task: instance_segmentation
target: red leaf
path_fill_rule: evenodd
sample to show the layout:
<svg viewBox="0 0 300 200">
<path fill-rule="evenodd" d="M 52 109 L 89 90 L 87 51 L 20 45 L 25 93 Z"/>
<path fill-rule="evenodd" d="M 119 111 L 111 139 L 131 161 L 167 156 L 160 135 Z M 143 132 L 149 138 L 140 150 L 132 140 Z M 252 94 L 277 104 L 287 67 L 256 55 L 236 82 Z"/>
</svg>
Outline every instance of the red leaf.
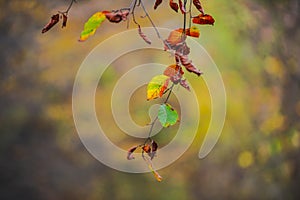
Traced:
<svg viewBox="0 0 300 200">
<path fill-rule="evenodd" d="M 189 60 L 187 55 L 178 54 L 178 53 L 174 56 L 178 56 L 179 59 L 181 63 L 187 70 L 187 71 L 197 74 L 199 76 L 203 73 L 193 65 L 191 60 Z"/>
<path fill-rule="evenodd" d="M 193 0 L 193 3 L 196 8 L 204 15 L 204 11 L 202 6 L 200 0 Z"/>
<path fill-rule="evenodd" d="M 67 22 L 68 18 L 66 14 L 64 13 L 63 12 L 62 17 L 63 17 L 62 28 L 66 27 Z"/>
<path fill-rule="evenodd" d="M 132 155 L 135 150 L 136 150 L 138 146 L 133 146 L 135 147 L 132 147 L 128 150 L 127 159 L 130 160 L 134 159 L 134 156 Z"/>
<path fill-rule="evenodd" d="M 130 11 L 129 9 L 119 9 L 121 10 L 105 11 L 101 12 L 104 13 L 106 17 L 110 22 L 114 23 L 118 23 L 122 21 L 126 21 Z"/>
<path fill-rule="evenodd" d="M 142 32 L 140 25 L 138 25 L 138 32 L 140 36 L 146 43 L 151 44 L 151 40 L 148 39 L 146 35 Z"/>
<path fill-rule="evenodd" d="M 154 9 L 156 9 L 162 2 L 162 0 L 156 0 L 155 2 Z"/>
<path fill-rule="evenodd" d="M 190 87 L 189 86 L 186 79 L 184 80 L 180 80 L 180 85 L 185 88 L 189 91 L 190 91 Z"/>
<path fill-rule="evenodd" d="M 170 7 L 175 11 L 178 12 L 179 7 L 177 3 L 174 2 L 174 0 L 170 0 L 169 3 Z"/>
<path fill-rule="evenodd" d="M 46 26 L 42 29 L 42 33 L 44 33 L 51 29 L 53 26 L 59 22 L 59 14 L 55 14 L 57 15 L 53 15 L 47 25 L 44 25 Z"/>
<path fill-rule="evenodd" d="M 207 24 L 214 25 L 214 23 L 215 21 L 213 17 L 207 14 L 199 14 L 198 16 L 194 17 L 193 18 L 193 23 L 200 24 Z"/>
<path fill-rule="evenodd" d="M 184 14 L 186 13 L 186 12 L 184 4 L 183 5 L 182 0 L 179 0 L 179 7 L 183 15 Z"/>
</svg>

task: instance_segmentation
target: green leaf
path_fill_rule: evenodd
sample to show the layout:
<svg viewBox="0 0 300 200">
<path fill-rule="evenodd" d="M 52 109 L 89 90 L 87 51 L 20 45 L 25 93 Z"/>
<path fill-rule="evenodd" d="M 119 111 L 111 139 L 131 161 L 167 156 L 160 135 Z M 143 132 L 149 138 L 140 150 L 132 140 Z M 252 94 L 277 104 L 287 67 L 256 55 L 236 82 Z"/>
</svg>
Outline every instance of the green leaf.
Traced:
<svg viewBox="0 0 300 200">
<path fill-rule="evenodd" d="M 158 118 L 163 127 L 168 127 L 168 126 L 176 124 L 176 123 L 178 120 L 178 114 L 176 110 L 170 105 L 166 103 L 167 104 L 162 104 L 159 109 L 158 114 Z"/>
<path fill-rule="evenodd" d="M 147 100 L 151 100 L 162 96 L 167 88 L 169 83 L 169 77 L 165 75 L 160 75 L 153 77 L 151 81 L 149 83 L 147 87 Z"/>
<path fill-rule="evenodd" d="M 84 41 L 86 40 L 96 32 L 96 30 L 106 18 L 105 14 L 102 12 L 98 12 L 88 19 L 89 20 L 85 23 L 84 28 L 84 29 L 81 33 L 79 41 Z"/>
</svg>

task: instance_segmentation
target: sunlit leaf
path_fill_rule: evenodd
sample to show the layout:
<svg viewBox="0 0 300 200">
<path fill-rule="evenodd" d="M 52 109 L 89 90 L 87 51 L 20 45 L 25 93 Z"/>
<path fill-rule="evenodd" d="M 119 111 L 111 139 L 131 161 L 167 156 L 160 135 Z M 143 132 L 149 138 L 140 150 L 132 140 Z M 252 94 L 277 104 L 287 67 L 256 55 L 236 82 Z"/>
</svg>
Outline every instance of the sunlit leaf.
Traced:
<svg viewBox="0 0 300 200">
<path fill-rule="evenodd" d="M 153 77 L 151 81 L 149 83 L 147 87 L 147 100 L 151 100 L 162 96 L 163 95 L 165 90 L 167 89 L 169 81 L 169 77 L 165 75 L 160 75 Z"/>
<path fill-rule="evenodd" d="M 168 127 L 168 126 L 176 124 L 176 123 L 178 120 L 178 114 L 176 110 L 169 104 L 165 103 L 167 104 L 162 104 L 159 109 L 158 114 L 158 118 L 163 127 Z"/>
<path fill-rule="evenodd" d="M 186 35 L 193 37 L 199 38 L 200 34 L 200 31 L 198 27 L 194 26 L 190 27 L 188 30 L 188 34 Z"/>
<path fill-rule="evenodd" d="M 86 40 L 96 32 L 96 30 L 106 18 L 106 16 L 105 14 L 101 12 L 97 12 L 92 17 L 91 16 L 85 24 L 84 26 L 84 30 L 81 33 L 79 41 L 84 41 Z"/>
<path fill-rule="evenodd" d="M 45 26 L 42 30 L 42 33 L 44 33 L 51 29 L 51 28 L 59 22 L 59 14 L 55 14 L 57 15 L 53 15 L 50 20 Z"/>
<path fill-rule="evenodd" d="M 198 16 L 194 17 L 193 18 L 193 23 L 205 25 L 204 24 L 214 25 L 215 20 L 214 19 L 213 17 L 207 14 L 199 14 Z"/>
</svg>

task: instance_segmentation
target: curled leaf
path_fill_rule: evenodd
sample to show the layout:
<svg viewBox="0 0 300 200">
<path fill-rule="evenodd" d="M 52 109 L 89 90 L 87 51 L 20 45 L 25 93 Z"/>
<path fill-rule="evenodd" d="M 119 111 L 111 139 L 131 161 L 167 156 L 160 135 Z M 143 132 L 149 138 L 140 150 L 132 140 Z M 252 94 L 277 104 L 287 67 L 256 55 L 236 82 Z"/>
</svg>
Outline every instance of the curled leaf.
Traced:
<svg viewBox="0 0 300 200">
<path fill-rule="evenodd" d="M 158 119 L 163 127 L 168 127 L 168 126 L 176 124 L 176 123 L 178 120 L 178 114 L 176 110 L 169 104 L 165 103 L 160 106 L 158 113 Z"/>
<path fill-rule="evenodd" d="M 130 11 L 129 9 L 121 9 L 119 10 L 107 11 L 103 11 L 103 12 L 108 20 L 113 23 L 118 23 L 122 21 L 126 21 Z"/>
<path fill-rule="evenodd" d="M 62 17 L 63 17 L 62 28 L 66 27 L 67 22 L 68 18 L 66 14 L 64 13 L 63 12 Z"/>
<path fill-rule="evenodd" d="M 155 2 L 154 9 L 156 9 L 162 2 L 162 0 L 156 0 Z"/>
<path fill-rule="evenodd" d="M 153 140 L 152 139 L 151 146 L 151 150 L 149 154 L 148 152 L 148 154 L 151 159 L 152 160 L 156 154 L 158 148 L 158 144 Z"/>
<path fill-rule="evenodd" d="M 190 88 L 186 79 L 182 80 L 180 80 L 180 85 L 189 91 L 190 91 Z"/>
<path fill-rule="evenodd" d="M 160 75 L 153 77 L 151 81 L 149 83 L 147 87 L 147 100 L 151 100 L 162 96 L 167 88 L 169 83 L 169 77 L 165 75 Z"/>
<path fill-rule="evenodd" d="M 138 32 L 140 36 L 146 43 L 151 44 L 151 40 L 148 39 L 146 35 L 142 32 L 140 25 L 138 25 Z"/>
<path fill-rule="evenodd" d="M 169 2 L 169 6 L 175 11 L 178 12 L 179 7 L 177 3 L 174 2 L 174 0 L 170 0 Z"/>
<path fill-rule="evenodd" d="M 152 172 L 154 175 L 154 176 L 158 182 L 161 182 L 162 180 L 162 176 L 160 176 L 160 175 L 157 171 L 153 170 Z"/>
<path fill-rule="evenodd" d="M 137 146 L 133 146 L 135 147 L 131 147 L 128 151 L 127 155 L 127 159 L 130 160 L 134 159 L 134 156 L 132 155 L 134 151 L 139 147 Z"/>
<path fill-rule="evenodd" d="M 201 24 L 204 25 L 202 24 L 206 25 L 204 24 L 214 25 L 214 23 L 215 21 L 213 17 L 207 14 L 199 14 L 198 16 L 194 17 L 193 18 L 192 22 L 197 24 Z"/>
<path fill-rule="evenodd" d="M 51 29 L 51 28 L 59 22 L 59 14 L 55 14 L 57 15 L 53 15 L 48 23 L 48 25 L 47 23 L 43 29 L 42 28 L 42 33 L 44 33 Z"/>
<path fill-rule="evenodd" d="M 181 80 L 182 76 L 184 73 L 181 67 L 182 66 L 176 65 L 172 65 L 168 66 L 165 70 L 163 74 L 170 77 L 170 79 L 173 83 L 177 84 Z"/>
<path fill-rule="evenodd" d="M 183 0 L 179 0 L 179 7 L 183 15 L 184 14 L 186 13 L 185 6 L 182 1 Z"/>
<path fill-rule="evenodd" d="M 186 35 L 193 37 L 199 38 L 200 34 L 200 30 L 195 26 L 193 26 L 189 28 L 187 32 L 189 33 Z"/>
<path fill-rule="evenodd" d="M 185 55 L 177 53 L 175 56 L 177 56 L 181 63 L 187 70 L 187 71 L 197 74 L 199 76 L 203 73 L 193 65 L 191 60 L 189 60 L 187 55 Z"/>
<path fill-rule="evenodd" d="M 81 33 L 79 41 L 84 41 L 86 40 L 95 33 L 97 29 L 106 18 L 106 15 L 102 12 L 97 12 L 89 18 L 87 22 L 86 22 L 84 26 L 84 30 Z"/>
<path fill-rule="evenodd" d="M 193 0 L 193 3 L 196 8 L 204 15 L 204 11 L 202 6 L 200 0 Z"/>
</svg>

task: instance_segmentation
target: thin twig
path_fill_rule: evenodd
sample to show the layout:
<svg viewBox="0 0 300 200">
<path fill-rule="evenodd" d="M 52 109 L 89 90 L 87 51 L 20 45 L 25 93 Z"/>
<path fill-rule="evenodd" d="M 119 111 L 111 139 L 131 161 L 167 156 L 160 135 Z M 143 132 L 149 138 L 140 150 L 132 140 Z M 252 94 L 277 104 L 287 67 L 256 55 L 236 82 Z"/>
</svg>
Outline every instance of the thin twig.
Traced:
<svg viewBox="0 0 300 200">
<path fill-rule="evenodd" d="M 68 14 L 68 13 L 72 6 L 75 1 L 76 4 L 76 0 L 71 0 L 71 2 L 69 6 L 65 12 L 64 13 Z"/>
<path fill-rule="evenodd" d="M 151 18 L 146 9 L 144 5 L 142 0 L 139 1 L 139 2 L 141 6 L 144 11 L 146 16 L 149 20 L 153 27 L 156 32 L 157 35 L 159 39 L 163 40 L 159 32 Z"/>
</svg>

